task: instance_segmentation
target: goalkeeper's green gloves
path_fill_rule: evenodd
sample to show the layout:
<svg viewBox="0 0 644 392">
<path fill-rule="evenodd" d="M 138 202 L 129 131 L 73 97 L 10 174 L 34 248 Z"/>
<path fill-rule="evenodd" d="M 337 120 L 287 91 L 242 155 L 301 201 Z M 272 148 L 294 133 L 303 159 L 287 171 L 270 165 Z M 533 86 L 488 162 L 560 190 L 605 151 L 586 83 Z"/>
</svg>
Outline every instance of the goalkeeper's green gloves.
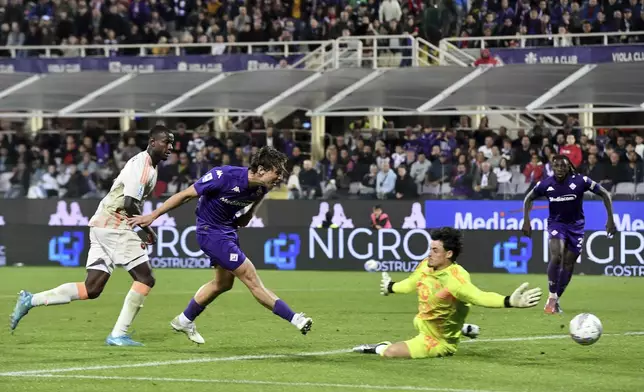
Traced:
<svg viewBox="0 0 644 392">
<path fill-rule="evenodd" d="M 527 308 L 536 306 L 539 302 L 541 298 L 542 292 L 539 287 L 528 289 L 529 283 L 526 282 L 521 285 L 509 296 L 505 298 L 505 306 L 508 307 L 523 308 Z"/>
<path fill-rule="evenodd" d="M 382 272 L 380 287 L 380 294 L 386 296 L 393 292 L 392 288 L 394 283 L 391 278 L 387 272 Z"/>
</svg>

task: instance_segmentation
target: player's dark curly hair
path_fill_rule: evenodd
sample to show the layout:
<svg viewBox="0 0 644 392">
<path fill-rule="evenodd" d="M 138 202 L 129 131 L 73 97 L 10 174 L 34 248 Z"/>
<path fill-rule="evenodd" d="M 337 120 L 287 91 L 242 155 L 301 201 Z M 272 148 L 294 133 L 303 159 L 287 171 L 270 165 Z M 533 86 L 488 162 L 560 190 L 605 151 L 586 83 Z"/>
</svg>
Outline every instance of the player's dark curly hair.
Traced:
<svg viewBox="0 0 644 392">
<path fill-rule="evenodd" d="M 431 240 L 438 241 L 442 242 L 445 251 L 452 251 L 453 255 L 450 261 L 456 261 L 458 257 L 462 251 L 463 247 L 463 242 L 462 235 L 461 231 L 450 227 L 444 227 L 439 229 L 435 229 L 430 232 Z"/>
<path fill-rule="evenodd" d="M 275 169 L 285 177 L 288 173 L 286 168 L 286 164 L 288 159 L 285 154 L 277 150 L 273 147 L 265 146 L 258 150 L 258 151 L 252 158 L 249 168 L 251 172 L 256 173 L 261 166 L 265 170 L 269 171 Z"/>
<path fill-rule="evenodd" d="M 567 156 L 559 154 L 560 155 L 556 155 L 553 157 L 553 161 L 556 160 L 562 160 L 566 162 L 568 167 L 569 173 L 573 175 L 575 175 L 579 174 L 576 169 L 575 167 Z"/>
</svg>

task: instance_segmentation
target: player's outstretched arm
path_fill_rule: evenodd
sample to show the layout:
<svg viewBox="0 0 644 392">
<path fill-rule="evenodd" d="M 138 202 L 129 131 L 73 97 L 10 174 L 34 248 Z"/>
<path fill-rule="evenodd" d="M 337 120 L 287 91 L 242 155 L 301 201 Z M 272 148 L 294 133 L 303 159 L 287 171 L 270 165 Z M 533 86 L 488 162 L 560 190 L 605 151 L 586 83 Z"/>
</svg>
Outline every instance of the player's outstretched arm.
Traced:
<svg viewBox="0 0 644 392">
<path fill-rule="evenodd" d="M 381 294 L 386 296 L 394 293 L 401 294 L 405 294 L 413 292 L 416 290 L 416 285 L 420 279 L 422 274 L 421 270 L 422 266 L 426 263 L 426 259 L 419 264 L 414 272 L 408 277 L 402 281 L 398 282 L 393 281 L 388 273 L 384 272 L 382 274 L 380 286 L 380 290 Z"/>
<path fill-rule="evenodd" d="M 613 213 L 612 198 L 610 193 L 605 188 L 598 184 L 593 182 L 594 186 L 592 187 L 592 191 L 601 198 L 605 207 L 607 214 L 607 218 L 606 231 L 610 236 L 614 235 L 617 231 L 614 221 L 613 217 Z"/>
<path fill-rule="evenodd" d="M 191 186 L 180 192 L 175 194 L 168 199 L 160 206 L 149 215 L 141 216 L 135 216 L 131 218 L 128 218 L 128 223 L 132 226 L 138 226 L 143 228 L 148 226 L 159 217 L 189 201 L 198 197 L 198 194 L 193 184 Z"/>
<path fill-rule="evenodd" d="M 506 296 L 493 292 L 484 292 L 470 282 L 460 285 L 452 294 L 461 301 L 469 303 L 474 305 L 491 308 L 511 308 L 509 307 L 523 308 L 534 307 L 539 303 L 542 293 L 540 288 L 536 288 L 528 289 L 528 283 L 524 283 L 517 288 L 511 295 Z"/>
</svg>

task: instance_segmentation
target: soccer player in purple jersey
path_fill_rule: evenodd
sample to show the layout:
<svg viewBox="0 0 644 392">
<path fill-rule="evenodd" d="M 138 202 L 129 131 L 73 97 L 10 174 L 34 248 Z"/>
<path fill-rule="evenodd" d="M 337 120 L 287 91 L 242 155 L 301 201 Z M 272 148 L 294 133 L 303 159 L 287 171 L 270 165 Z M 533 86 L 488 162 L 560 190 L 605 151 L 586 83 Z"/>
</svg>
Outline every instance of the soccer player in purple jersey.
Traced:
<svg viewBox="0 0 644 392">
<path fill-rule="evenodd" d="M 572 278 L 575 263 L 582 251 L 585 219 L 583 209 L 583 199 L 585 191 L 590 191 L 602 198 L 607 212 L 607 219 L 606 230 L 609 236 L 616 234 L 616 227 L 614 223 L 611 196 L 608 191 L 589 178 L 578 174 L 569 159 L 562 155 L 558 155 L 553 158 L 552 168 L 555 174 L 537 183 L 533 189 L 528 193 L 524 201 L 524 216 L 523 233 L 527 236 L 531 236 L 530 213 L 534 200 L 540 197 L 546 197 L 549 202 L 549 214 L 548 223 L 550 260 L 548 265 L 549 297 L 544 309 L 545 314 L 554 314 L 563 312 L 558 302 Z"/>
<path fill-rule="evenodd" d="M 235 277 L 244 283 L 258 302 L 278 316 L 289 322 L 305 335 L 311 328 L 313 320 L 302 313 L 296 313 L 283 301 L 263 285 L 253 264 L 239 248 L 237 229 L 248 224 L 259 204 L 267 193 L 285 177 L 287 157 L 272 147 L 263 147 L 254 156 L 249 168 L 229 166 L 215 167 L 190 187 L 183 191 L 172 196 L 149 215 L 131 218 L 127 221 L 134 226 L 147 227 L 156 219 L 171 210 L 193 199 L 198 198 L 196 213 L 197 219 L 196 235 L 201 248 L 216 268 L 214 280 L 203 285 L 196 293 L 184 311 L 171 321 L 172 328 L 187 335 L 190 340 L 201 345 L 206 341 L 197 331 L 194 321 L 217 297 L 232 288 Z"/>
</svg>

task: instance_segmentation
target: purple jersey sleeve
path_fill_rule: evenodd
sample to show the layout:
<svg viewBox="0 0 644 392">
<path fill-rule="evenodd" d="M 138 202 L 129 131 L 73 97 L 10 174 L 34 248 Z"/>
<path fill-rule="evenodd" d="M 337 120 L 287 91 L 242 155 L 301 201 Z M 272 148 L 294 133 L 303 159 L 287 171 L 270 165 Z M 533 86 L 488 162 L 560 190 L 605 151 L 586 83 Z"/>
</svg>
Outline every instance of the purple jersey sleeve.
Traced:
<svg viewBox="0 0 644 392">
<path fill-rule="evenodd" d="M 542 197 L 546 196 L 547 182 L 544 180 L 538 182 L 535 186 L 532 191 L 535 196 L 538 197 Z"/>
<path fill-rule="evenodd" d="M 583 176 L 584 187 L 584 191 L 589 191 L 594 193 L 598 193 L 599 191 L 599 184 L 598 184 L 590 178 L 586 176 Z"/>
<path fill-rule="evenodd" d="M 205 194 L 215 194 L 225 189 L 225 185 L 226 181 L 223 171 L 219 169 L 213 169 L 207 173 L 194 184 L 196 190 L 198 195 L 201 196 Z"/>
</svg>

